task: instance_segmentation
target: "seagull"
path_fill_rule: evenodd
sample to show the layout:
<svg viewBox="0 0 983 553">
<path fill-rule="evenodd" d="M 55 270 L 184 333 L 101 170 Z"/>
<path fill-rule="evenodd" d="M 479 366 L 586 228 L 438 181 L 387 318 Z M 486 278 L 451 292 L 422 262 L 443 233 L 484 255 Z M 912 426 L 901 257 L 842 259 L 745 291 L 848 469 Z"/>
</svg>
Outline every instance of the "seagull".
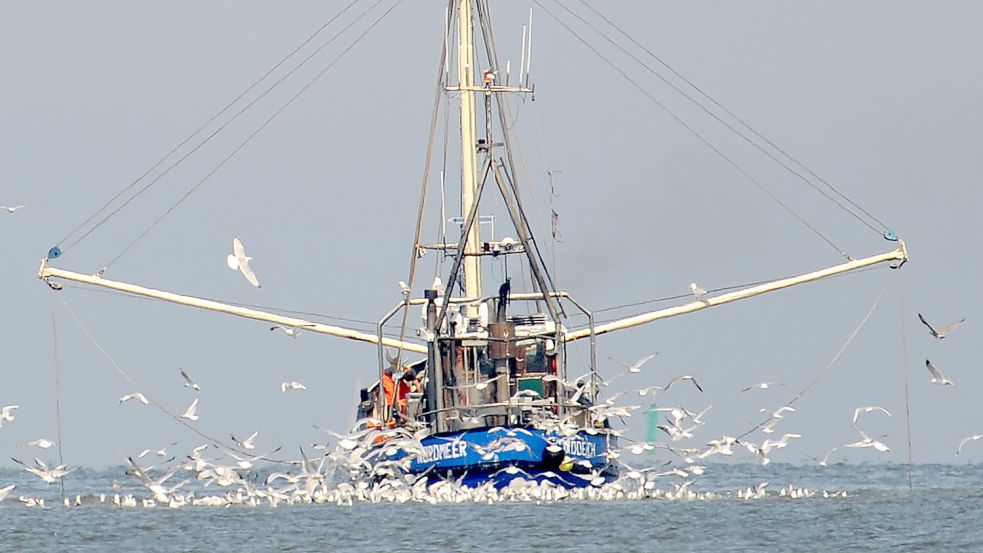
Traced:
<svg viewBox="0 0 983 553">
<path fill-rule="evenodd" d="M 275 331 L 278 329 L 282 330 L 286 335 L 290 337 L 295 338 L 300 335 L 301 328 L 296 326 L 294 327 L 287 327 L 280 325 L 275 325 L 270 327 L 270 331 Z M 308 324 L 304 326 L 309 326 Z"/>
<path fill-rule="evenodd" d="M 0 502 L 2 502 L 9 494 L 15 487 L 15 485 L 8 485 L 8 486 L 1 488 L 0 489 Z"/>
<path fill-rule="evenodd" d="M 834 447 L 829 451 L 827 452 L 823 459 L 819 462 L 819 466 L 826 467 L 828 462 L 829 458 L 833 452 L 837 451 L 838 447 Z"/>
<path fill-rule="evenodd" d="M 255 449 L 253 442 L 258 435 L 258 431 L 252 433 L 249 437 L 244 440 L 240 441 L 236 439 L 234 435 L 231 435 L 233 442 L 245 449 Z"/>
<path fill-rule="evenodd" d="M 893 416 L 885 408 L 878 406 L 862 406 L 856 408 L 854 413 L 853 420 L 853 424 L 856 424 L 861 414 L 869 413 L 873 411 L 880 411 L 889 416 Z"/>
<path fill-rule="evenodd" d="M 11 414 L 13 410 L 18 409 L 20 405 L 9 405 L 3 407 L 0 411 L 0 427 L 2 427 L 2 421 L 12 421 L 16 418 Z"/>
<path fill-rule="evenodd" d="M 940 371 L 927 359 L 925 363 L 928 370 L 929 370 L 933 377 L 929 382 L 932 383 L 936 383 L 944 385 L 953 385 L 953 382 L 944 377 Z"/>
<path fill-rule="evenodd" d="M 692 375 L 680 375 L 673 378 L 664 388 L 665 391 L 668 391 L 672 384 L 682 381 L 687 380 L 691 381 L 694 385 L 700 392 L 704 391 Z"/>
<path fill-rule="evenodd" d="M 43 449 L 47 449 L 53 446 L 58 445 L 55 442 L 42 438 L 41 439 L 35 440 L 27 443 L 28 446 L 35 446 L 39 447 Z"/>
<path fill-rule="evenodd" d="M 773 386 L 782 386 L 785 384 L 774 382 L 763 382 L 750 386 L 746 387 L 738 391 L 738 393 L 749 391 L 753 389 L 760 389 L 764 390 L 769 388 Z"/>
<path fill-rule="evenodd" d="M 282 392 L 286 392 L 288 389 L 293 390 L 305 390 L 306 386 L 298 382 L 294 381 L 288 382 L 282 382 L 280 387 Z"/>
<path fill-rule="evenodd" d="M 983 434 L 976 434 L 978 435 L 973 435 L 965 438 L 961 441 L 957 449 L 956 455 L 959 455 L 962 448 L 966 443 L 971 441 L 975 441 L 981 438 L 983 438 Z"/>
<path fill-rule="evenodd" d="M 887 445 L 868 436 L 860 429 L 860 433 L 864 439 L 860 441 L 844 445 L 843 447 L 862 448 L 872 447 L 879 452 L 891 452 L 891 449 Z"/>
<path fill-rule="evenodd" d="M 18 206 L 0 206 L 0 209 L 4 210 L 8 213 L 14 213 L 20 209 L 24 208 L 26 206 L 20 205 L 16 205 Z"/>
<path fill-rule="evenodd" d="M 197 410 L 198 398 L 195 398 L 194 400 L 184 413 L 180 417 L 180 418 L 192 421 L 197 421 L 199 418 L 196 413 Z"/>
<path fill-rule="evenodd" d="M 179 372 L 185 381 L 184 386 L 192 389 L 196 391 L 200 391 L 200 386 L 191 379 L 191 378 L 183 369 L 179 368 Z"/>
<path fill-rule="evenodd" d="M 66 464 L 60 465 L 49 469 L 44 462 L 37 458 L 34 459 L 37 468 L 31 467 L 19 460 L 12 457 L 11 460 L 25 468 L 29 472 L 41 478 L 46 483 L 51 484 L 58 479 L 77 469 L 68 469 Z"/>
<path fill-rule="evenodd" d="M 964 318 L 956 322 L 950 324 L 938 331 L 927 322 L 923 316 L 919 312 L 918 316 L 920 320 L 929 330 L 932 336 L 940 340 L 944 339 L 948 333 L 952 331 L 965 321 L 966 319 Z"/>
<path fill-rule="evenodd" d="M 411 288 L 403 281 L 399 281 L 398 284 L 399 289 L 401 294 L 408 297 L 411 293 Z"/>
<path fill-rule="evenodd" d="M 655 353 L 646 356 L 642 358 L 628 368 L 628 373 L 639 373 L 642 365 L 659 353 Z"/>
<path fill-rule="evenodd" d="M 707 291 L 703 288 L 699 287 L 695 282 L 691 282 L 689 286 L 692 293 L 699 301 L 704 301 L 705 296 L 707 295 Z"/>
<path fill-rule="evenodd" d="M 247 281 L 255 287 L 261 287 L 259 281 L 249 265 L 252 258 L 245 255 L 245 250 L 238 236 L 235 236 L 233 244 L 233 254 L 227 255 L 227 264 L 230 269 L 240 271 Z"/>
<path fill-rule="evenodd" d="M 132 399 L 136 399 L 141 403 L 145 405 L 150 405 L 147 399 L 141 392 L 134 393 L 125 395 L 120 398 L 119 403 L 121 405 L 125 402 Z"/>
</svg>

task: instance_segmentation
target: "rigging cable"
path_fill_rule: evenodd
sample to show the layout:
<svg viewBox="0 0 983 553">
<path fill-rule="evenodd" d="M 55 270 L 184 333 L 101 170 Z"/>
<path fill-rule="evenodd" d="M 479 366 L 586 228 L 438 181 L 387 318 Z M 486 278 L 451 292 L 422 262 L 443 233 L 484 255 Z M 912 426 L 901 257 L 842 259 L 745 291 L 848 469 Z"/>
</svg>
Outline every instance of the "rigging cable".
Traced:
<svg viewBox="0 0 983 553">
<path fill-rule="evenodd" d="M 610 43 L 628 56 L 708 115 L 733 133 L 800 180 L 874 232 L 880 235 L 888 229 L 884 225 L 880 231 L 821 188 L 755 141 L 712 111 L 702 103 L 679 87 L 642 60 L 617 43 L 606 34 L 569 8 L 561 4 L 560 6 Z M 749 125 L 696 86 L 671 67 L 670 70 L 689 85 L 701 93 L 716 105 L 786 157 L 807 170 L 803 165 L 769 140 L 753 129 Z M 649 53 L 665 66 L 670 67 L 666 63 L 646 49 Z M 845 197 L 828 183 L 825 184 L 842 197 Z M 601 16 L 606 21 L 624 34 L 626 34 L 607 19 Z M 864 213 L 873 218 L 868 212 L 857 206 Z M 846 199 L 856 206 L 855 202 Z"/>
<path fill-rule="evenodd" d="M 821 369 L 814 379 L 810 382 L 790 400 L 784 405 L 790 407 L 817 384 L 825 375 L 832 366 L 836 363 L 865 325 L 876 309 L 880 302 L 891 281 L 891 275 L 885 281 L 879 293 L 868 311 L 856 328 L 836 353 L 826 366 Z M 738 441 L 766 425 L 771 419 L 771 416 L 757 425 L 737 437 Z"/>
<path fill-rule="evenodd" d="M 418 208 L 417 223 L 415 228 L 408 277 L 408 287 L 412 291 L 416 275 L 416 268 L 421 246 L 421 240 L 429 181 L 433 150 L 439 119 L 439 112 L 442 96 L 445 63 L 447 58 L 447 38 L 442 38 L 442 45 L 438 70 L 435 95 L 431 117 L 431 122 L 425 157 L 423 176 L 423 183 Z M 403 310 L 399 340 L 401 344 L 404 340 L 408 322 L 409 310 L 409 305 L 405 304 Z M 453 18 L 453 0 L 449 0 L 444 37 L 446 37 Z M 400 345 L 396 355 L 397 367 L 401 364 L 403 349 Z M 448 283 L 448 294 L 454 283 Z M 442 199 L 443 197 L 443 182 L 442 184 Z M 404 301 L 408 298 L 404 295 Z"/>
<path fill-rule="evenodd" d="M 57 296 L 76 323 L 85 335 L 96 348 L 110 363 L 123 378 L 143 394 L 146 399 L 161 411 L 199 436 L 216 444 L 230 451 L 234 451 L 252 457 L 251 453 L 237 448 L 225 445 L 222 441 L 206 434 L 190 424 L 174 413 L 169 410 L 151 396 L 143 392 L 144 388 L 137 383 L 115 360 L 100 344 L 81 321 L 71 306 L 67 303 L 62 294 L 57 294 Z M 271 459 L 264 457 L 257 458 L 271 463 L 294 464 L 288 461 Z"/>
<path fill-rule="evenodd" d="M 194 192 L 241 150 L 257 135 L 305 92 L 343 57 L 352 49 L 390 13 L 403 1 L 396 0 L 394 4 L 383 13 L 347 47 L 326 66 L 303 86 L 297 93 L 292 96 L 226 156 L 221 162 L 194 185 L 170 207 L 149 225 L 140 235 L 121 250 L 105 267 L 107 268 L 113 264 L 142 239 L 166 217 L 185 201 Z M 385 0 L 378 0 L 366 13 Z M 251 104 L 242 109 L 247 109 Z M 342 33 L 350 27 L 346 27 Z"/>
<path fill-rule="evenodd" d="M 105 210 L 114 202 L 146 177 L 181 148 L 211 124 L 275 71 L 284 63 L 310 42 L 328 26 L 340 17 L 355 4 L 362 0 L 353 0 L 348 5 L 322 25 L 311 35 L 287 55 L 282 58 L 264 74 L 255 81 L 168 152 L 144 173 L 125 187 L 85 220 L 73 229 L 57 243 L 58 247 Z M 294 68 L 254 100 L 242 110 L 235 114 L 216 131 L 208 136 L 185 155 L 155 178 L 152 183 L 156 182 L 182 161 L 199 149 L 223 129 L 236 119 L 255 102 L 263 97 L 298 68 Z M 88 231 L 70 244 L 62 248 L 63 252 L 79 242 L 90 234 L 126 205 L 142 193 L 146 189 L 141 189 Z M 337 35 L 319 48 L 316 52 L 321 50 L 337 37 Z M 304 59 L 298 67 L 308 60 Z"/>
<path fill-rule="evenodd" d="M 716 100 L 711 95 L 689 80 L 672 66 L 635 39 L 613 22 L 583 0 L 579 1 L 633 43 L 644 51 L 679 78 L 747 129 L 801 168 L 879 225 L 885 230 L 889 229 L 885 224 L 867 210 L 855 202 L 807 166 L 757 130 L 739 116 Z"/>
<path fill-rule="evenodd" d="M 661 108 L 664 112 L 710 149 L 768 196 L 787 212 L 845 258 L 853 259 L 825 235 L 769 190 L 760 182 L 701 134 L 657 98 L 612 61 L 601 53 L 598 49 L 548 9 L 538 0 L 531 0 L 536 4 L 589 49 L 618 73 L 651 101 Z"/>
<path fill-rule="evenodd" d="M 905 399 L 906 425 L 907 451 L 907 471 L 909 491 L 909 497 L 912 493 L 913 489 L 913 481 L 912 445 L 911 422 L 909 380 L 908 369 L 909 369 L 905 319 L 906 319 L 904 284 L 903 277 L 898 276 L 898 290 L 901 314 L 902 373 L 904 383 Z"/>
<path fill-rule="evenodd" d="M 63 440 L 62 423 L 60 405 L 60 367 L 58 351 L 58 338 L 55 313 L 55 306 L 52 304 L 52 322 L 53 344 L 53 361 L 54 375 L 55 397 L 55 409 L 57 432 L 57 444 L 59 460 L 59 465 L 64 465 L 63 450 Z M 65 497 L 64 477 L 60 478 L 62 500 Z"/>
</svg>

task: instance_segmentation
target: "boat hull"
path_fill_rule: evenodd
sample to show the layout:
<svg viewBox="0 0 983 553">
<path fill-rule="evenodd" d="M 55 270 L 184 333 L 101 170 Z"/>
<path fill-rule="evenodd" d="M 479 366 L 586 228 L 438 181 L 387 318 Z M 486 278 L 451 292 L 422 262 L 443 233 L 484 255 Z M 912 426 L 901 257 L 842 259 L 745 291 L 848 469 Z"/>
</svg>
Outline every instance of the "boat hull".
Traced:
<svg viewBox="0 0 983 553">
<path fill-rule="evenodd" d="M 409 472 L 428 476 L 431 481 L 452 479 L 472 488 L 490 483 L 502 488 L 518 478 L 540 482 L 548 481 L 567 488 L 590 486 L 601 475 L 607 482 L 617 477 L 617 467 L 609 461 L 608 451 L 617 448 L 617 438 L 604 430 L 592 431 L 582 430 L 570 436 L 538 429 L 515 427 L 495 427 L 452 432 L 429 436 L 421 440 L 423 450 L 410 456 Z"/>
</svg>

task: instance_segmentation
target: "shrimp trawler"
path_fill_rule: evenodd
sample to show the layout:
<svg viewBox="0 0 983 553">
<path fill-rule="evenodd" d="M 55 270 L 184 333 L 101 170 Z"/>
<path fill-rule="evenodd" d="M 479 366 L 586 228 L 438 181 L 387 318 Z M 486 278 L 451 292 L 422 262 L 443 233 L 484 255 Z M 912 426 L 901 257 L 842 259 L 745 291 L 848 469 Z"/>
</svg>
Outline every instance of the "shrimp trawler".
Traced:
<svg viewBox="0 0 983 553">
<path fill-rule="evenodd" d="M 523 30 L 522 61 L 517 76 L 497 58 L 487 0 L 451 0 L 448 5 L 437 105 L 442 97 L 456 99 L 460 147 L 460 215 L 452 220 L 461 228 L 457 240 L 428 243 L 421 240 L 427 183 L 422 194 L 409 274 L 401 300 L 382 316 L 374 334 L 348 328 L 150 288 L 56 268 L 50 264 L 61 255 L 56 247 L 42 261 L 38 276 L 53 287 L 65 280 L 376 345 L 378 354 L 377 382 L 362 391 L 356 431 L 387 453 L 378 455 L 408 473 L 435 478 L 455 478 L 472 487 L 490 482 L 500 486 L 518 477 L 570 487 L 598 485 L 617 476 L 618 464 L 611 452 L 618 447 L 618 434 L 610 422 L 624 414 L 621 408 L 598 400 L 597 338 L 603 335 L 883 263 L 902 263 L 908 258 L 904 243 L 891 233 L 884 236 L 897 243 L 897 249 L 826 268 L 717 295 L 703 293 L 679 305 L 598 324 L 587 304 L 557 285 L 529 219 L 513 156 L 510 97 L 532 95 L 529 73 L 532 24 Z M 415 295 L 416 260 L 427 254 L 442 256 L 450 265 L 421 295 Z M 568 345 L 581 340 L 589 342 L 589 360 L 585 374 L 568 375 Z M 494 200 L 514 236 L 483 237 L 482 223 L 494 217 L 486 206 Z M 530 292 L 513 292 L 509 263 L 514 269 L 518 263 L 528 271 Z M 397 394 L 401 372 L 418 374 L 419 389 Z M 384 335 L 383 328 L 401 319 L 399 338 Z M 397 435 L 413 435 L 412 444 L 391 447 Z M 493 264 L 505 278 L 487 286 Z M 587 325 L 574 326 L 570 314 L 581 314 Z M 435 110 L 431 131 L 431 143 L 439 122 Z"/>
</svg>

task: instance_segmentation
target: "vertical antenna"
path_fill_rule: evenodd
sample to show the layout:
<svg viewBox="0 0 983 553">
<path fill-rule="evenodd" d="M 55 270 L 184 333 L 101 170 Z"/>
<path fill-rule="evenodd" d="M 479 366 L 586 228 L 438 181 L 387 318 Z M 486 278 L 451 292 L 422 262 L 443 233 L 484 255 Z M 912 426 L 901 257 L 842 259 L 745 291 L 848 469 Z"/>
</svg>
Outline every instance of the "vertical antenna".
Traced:
<svg viewBox="0 0 983 553">
<path fill-rule="evenodd" d="M 449 60 L 450 56 L 449 43 L 450 21 L 450 7 L 448 6 L 445 10 L 444 49 L 445 56 L 444 63 L 445 82 L 449 82 Z"/>
<path fill-rule="evenodd" d="M 532 8 L 530 8 L 528 27 L 529 28 L 528 37 L 528 41 L 526 53 L 527 57 L 525 67 L 525 84 L 528 88 L 529 82 L 529 75 L 531 68 L 531 60 L 532 38 Z"/>
<path fill-rule="evenodd" d="M 510 67 L 511 61 L 507 59 L 506 66 L 506 74 L 505 85 L 507 86 L 509 85 Z"/>
<path fill-rule="evenodd" d="M 520 62 L 520 70 L 518 76 L 518 81 L 520 86 L 521 86 L 525 70 L 526 50 L 527 26 L 523 24 L 522 31 L 521 49 Z"/>
<path fill-rule="evenodd" d="M 444 170 L 440 170 L 440 198 L 441 220 L 442 229 L 441 232 L 442 241 L 446 243 L 446 226 L 447 220 L 445 198 L 445 177 Z"/>
<path fill-rule="evenodd" d="M 64 465 L 63 454 L 63 440 L 62 425 L 60 411 L 60 368 L 58 354 L 58 345 L 56 319 L 54 307 L 52 309 L 53 352 L 55 384 L 55 401 L 56 413 L 57 435 L 57 445 L 59 457 L 59 464 Z M 59 479 L 61 490 L 62 499 L 65 499 L 64 477 Z"/>
</svg>

